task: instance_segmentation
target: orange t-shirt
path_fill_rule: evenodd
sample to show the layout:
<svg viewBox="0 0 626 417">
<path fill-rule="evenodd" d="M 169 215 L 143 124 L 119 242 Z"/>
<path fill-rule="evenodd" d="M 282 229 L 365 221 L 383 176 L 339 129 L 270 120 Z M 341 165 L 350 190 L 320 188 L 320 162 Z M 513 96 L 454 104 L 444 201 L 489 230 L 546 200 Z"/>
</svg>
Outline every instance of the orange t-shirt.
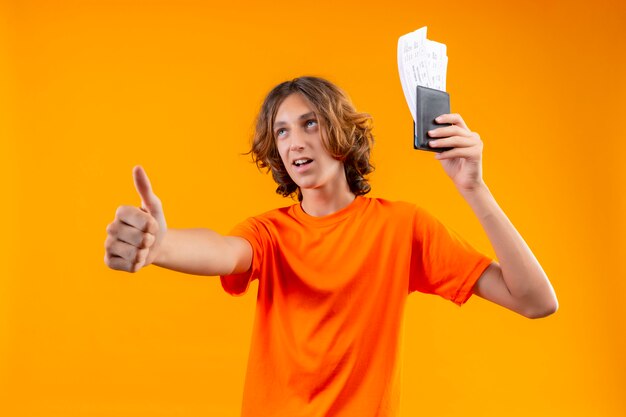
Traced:
<svg viewBox="0 0 626 417">
<path fill-rule="evenodd" d="M 256 313 L 244 392 L 242 416 L 305 417 L 330 416 L 386 417 L 397 415 L 399 404 L 399 371 L 397 362 L 404 307 L 407 295 L 414 291 L 437 294 L 461 306 L 471 295 L 473 286 L 491 260 L 474 249 L 422 209 L 408 203 L 360 197 L 343 209 L 325 217 L 314 217 L 305 213 L 299 203 L 247 219 L 230 233 L 247 239 L 253 247 L 253 261 L 248 273 L 220 277 L 222 285 L 229 294 L 238 295 L 246 292 L 252 279 L 259 279 Z"/>
</svg>

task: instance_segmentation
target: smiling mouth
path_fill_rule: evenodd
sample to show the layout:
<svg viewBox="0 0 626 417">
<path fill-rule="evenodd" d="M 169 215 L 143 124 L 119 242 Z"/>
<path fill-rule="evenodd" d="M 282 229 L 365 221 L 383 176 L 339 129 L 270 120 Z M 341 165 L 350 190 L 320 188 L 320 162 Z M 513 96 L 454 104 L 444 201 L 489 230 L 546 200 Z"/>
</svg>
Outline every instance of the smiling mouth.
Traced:
<svg viewBox="0 0 626 417">
<path fill-rule="evenodd" d="M 298 167 L 309 164 L 310 163 L 314 161 L 311 159 L 305 158 L 301 158 L 303 159 L 298 159 L 293 162 L 293 165 L 297 167 Z"/>
</svg>

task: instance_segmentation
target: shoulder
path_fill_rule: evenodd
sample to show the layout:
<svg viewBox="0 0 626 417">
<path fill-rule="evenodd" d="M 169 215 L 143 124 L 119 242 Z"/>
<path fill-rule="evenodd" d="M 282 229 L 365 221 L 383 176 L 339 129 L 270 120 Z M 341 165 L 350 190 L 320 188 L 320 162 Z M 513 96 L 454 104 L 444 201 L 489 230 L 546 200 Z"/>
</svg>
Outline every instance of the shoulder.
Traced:
<svg viewBox="0 0 626 417">
<path fill-rule="evenodd" d="M 369 198 L 369 203 L 371 216 L 374 216 L 380 219 L 384 219 L 385 223 L 400 223 L 406 226 L 409 225 L 415 230 L 437 228 L 443 226 L 436 216 L 420 205 L 411 202 L 401 201 L 394 201 L 381 198 Z"/>
<path fill-rule="evenodd" d="M 254 219 L 258 221 L 261 221 L 274 219 L 278 219 L 282 218 L 286 216 L 290 216 L 290 213 L 293 209 L 294 205 L 290 205 L 284 207 L 276 208 L 250 217 L 250 219 Z"/>
<path fill-rule="evenodd" d="M 389 231 L 397 228 L 410 230 L 415 223 L 415 219 L 418 208 L 414 203 L 403 201 L 396 201 L 383 198 L 372 198 L 368 197 L 366 208 L 363 212 L 363 217 L 367 220 L 369 224 L 379 224 Z"/>
<path fill-rule="evenodd" d="M 290 227 L 292 216 L 289 214 L 291 206 L 274 209 L 246 218 L 234 226 L 228 235 L 242 237 L 259 245 L 272 241 L 276 235 Z"/>
<path fill-rule="evenodd" d="M 413 215 L 420 209 L 416 204 L 404 201 L 395 201 L 382 198 L 370 197 L 364 197 L 368 200 L 370 209 L 374 210 L 388 213 L 392 215 L 397 214 L 406 214 Z"/>
<path fill-rule="evenodd" d="M 253 227 L 257 229 L 271 229 L 279 225 L 283 225 L 292 222 L 294 217 L 292 213 L 295 205 L 291 205 L 270 210 L 247 218 L 240 223 L 242 225 L 248 225 L 249 227 Z"/>
</svg>

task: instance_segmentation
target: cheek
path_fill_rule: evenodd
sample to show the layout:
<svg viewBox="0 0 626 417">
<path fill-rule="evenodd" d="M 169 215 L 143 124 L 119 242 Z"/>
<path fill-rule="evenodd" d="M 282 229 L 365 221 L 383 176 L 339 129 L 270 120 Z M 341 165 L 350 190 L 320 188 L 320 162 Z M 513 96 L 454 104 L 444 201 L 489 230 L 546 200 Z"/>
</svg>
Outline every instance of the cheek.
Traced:
<svg viewBox="0 0 626 417">
<path fill-rule="evenodd" d="M 282 145 L 279 143 L 277 143 L 276 146 L 276 150 L 280 158 L 283 162 L 284 164 L 286 154 L 286 150 L 284 146 L 280 146 Z"/>
<path fill-rule="evenodd" d="M 324 153 L 324 158 L 323 158 L 326 165 L 335 168 L 343 164 L 342 163 L 342 162 L 334 158 L 327 152 Z"/>
</svg>

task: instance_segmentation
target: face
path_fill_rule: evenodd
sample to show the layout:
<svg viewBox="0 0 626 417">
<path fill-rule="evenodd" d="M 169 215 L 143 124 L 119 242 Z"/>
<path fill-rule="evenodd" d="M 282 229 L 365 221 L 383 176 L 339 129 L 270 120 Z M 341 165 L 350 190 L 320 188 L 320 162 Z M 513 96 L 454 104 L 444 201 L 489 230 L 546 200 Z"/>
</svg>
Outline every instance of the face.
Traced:
<svg viewBox="0 0 626 417">
<path fill-rule="evenodd" d="M 311 104 L 300 93 L 294 93 L 284 99 L 277 111 L 273 128 L 274 136 L 281 159 L 291 178 L 300 188 L 304 195 L 309 190 L 343 185 L 346 181 L 343 163 L 334 159 L 323 146 L 322 139 L 322 131 L 317 117 Z"/>
</svg>

